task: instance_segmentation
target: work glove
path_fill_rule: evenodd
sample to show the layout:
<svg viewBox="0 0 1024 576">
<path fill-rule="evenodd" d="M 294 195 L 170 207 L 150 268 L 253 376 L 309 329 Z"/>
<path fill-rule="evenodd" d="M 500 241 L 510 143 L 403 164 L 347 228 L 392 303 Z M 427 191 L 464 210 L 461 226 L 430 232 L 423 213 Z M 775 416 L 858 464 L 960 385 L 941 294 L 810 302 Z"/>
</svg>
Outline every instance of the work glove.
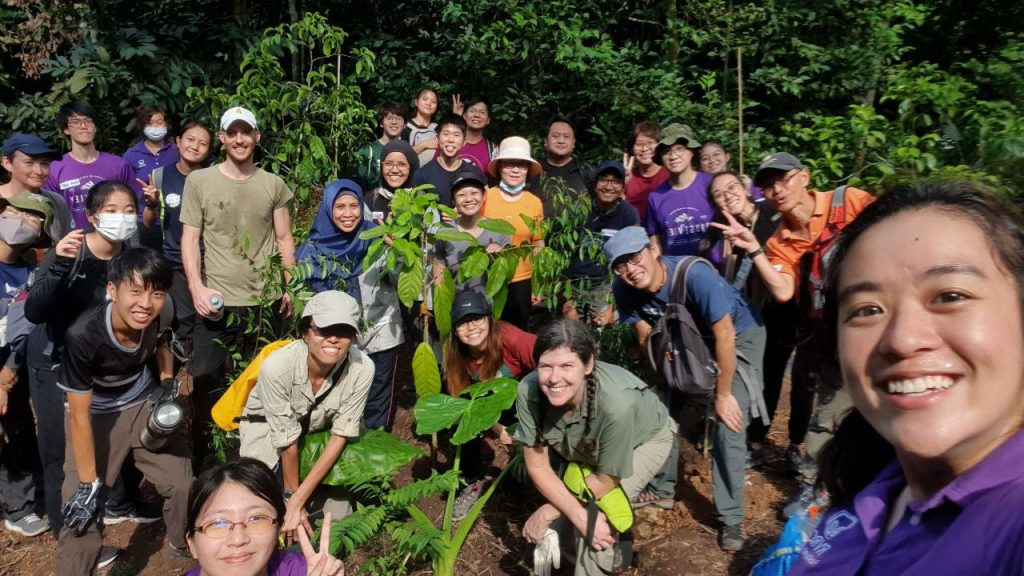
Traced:
<svg viewBox="0 0 1024 576">
<path fill-rule="evenodd" d="M 80 483 L 76 491 L 65 503 L 62 510 L 64 525 L 73 532 L 75 536 L 84 535 L 90 524 L 97 518 L 99 494 L 103 485 L 98 478 L 91 483 Z"/>
<path fill-rule="evenodd" d="M 177 381 L 172 378 L 164 378 L 160 383 L 148 396 L 148 400 L 151 406 L 155 406 L 166 401 L 172 401 L 176 399 L 178 395 L 179 387 Z"/>
<path fill-rule="evenodd" d="M 553 569 L 560 569 L 560 551 L 559 538 L 557 532 L 549 528 L 546 533 L 543 541 L 534 548 L 534 573 L 538 576 L 551 576 Z"/>
</svg>

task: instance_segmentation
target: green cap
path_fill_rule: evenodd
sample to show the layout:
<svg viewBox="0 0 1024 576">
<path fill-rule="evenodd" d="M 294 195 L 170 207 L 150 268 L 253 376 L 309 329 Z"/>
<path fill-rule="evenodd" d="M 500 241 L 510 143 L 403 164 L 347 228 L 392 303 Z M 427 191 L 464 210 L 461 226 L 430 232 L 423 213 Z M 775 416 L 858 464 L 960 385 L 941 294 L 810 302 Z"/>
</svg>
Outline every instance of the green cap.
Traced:
<svg viewBox="0 0 1024 576">
<path fill-rule="evenodd" d="M 53 219 L 53 207 L 49 198 L 42 194 L 26 191 L 24 191 L 10 198 L 0 198 L 0 210 L 5 209 L 9 205 L 14 207 L 20 210 L 32 212 L 42 216 L 44 220 L 42 231 L 46 236 Z"/>
<path fill-rule="evenodd" d="M 656 147 L 653 160 L 657 165 L 662 165 L 661 157 L 666 149 L 676 144 L 681 143 L 691 149 L 699 149 L 702 145 L 700 141 L 695 137 L 692 128 L 687 125 L 677 123 L 673 123 L 662 129 L 662 137 Z"/>
</svg>

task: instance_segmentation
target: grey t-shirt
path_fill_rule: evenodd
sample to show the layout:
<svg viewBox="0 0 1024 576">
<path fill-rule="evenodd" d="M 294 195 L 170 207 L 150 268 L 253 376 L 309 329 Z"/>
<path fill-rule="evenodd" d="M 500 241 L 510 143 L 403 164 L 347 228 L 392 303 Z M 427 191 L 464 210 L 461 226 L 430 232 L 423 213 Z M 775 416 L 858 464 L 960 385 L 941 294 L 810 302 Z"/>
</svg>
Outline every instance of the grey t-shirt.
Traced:
<svg viewBox="0 0 1024 576">
<path fill-rule="evenodd" d="M 473 290 L 483 294 L 486 282 L 486 274 L 480 277 L 467 279 L 464 283 L 458 283 L 458 271 L 464 254 L 472 245 L 467 241 L 456 241 L 438 240 L 435 244 L 435 257 L 449 269 L 456 283 L 456 290 Z M 511 238 L 506 235 L 493 232 L 484 229 L 477 238 L 477 243 L 481 246 L 485 247 L 493 243 L 503 247 L 511 245 Z"/>
</svg>

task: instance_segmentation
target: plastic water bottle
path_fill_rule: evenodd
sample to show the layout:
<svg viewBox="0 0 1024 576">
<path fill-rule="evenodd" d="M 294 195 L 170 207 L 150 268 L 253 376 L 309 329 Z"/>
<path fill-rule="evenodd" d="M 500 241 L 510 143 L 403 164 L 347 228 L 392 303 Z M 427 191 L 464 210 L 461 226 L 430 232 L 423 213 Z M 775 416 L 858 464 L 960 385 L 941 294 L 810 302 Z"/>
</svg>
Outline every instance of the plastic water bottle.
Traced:
<svg viewBox="0 0 1024 576">
<path fill-rule="evenodd" d="M 216 321 L 223 318 L 223 308 L 224 304 L 222 296 L 219 294 L 212 294 L 209 299 L 209 304 L 214 310 L 214 316 L 211 317 L 211 319 Z"/>
</svg>

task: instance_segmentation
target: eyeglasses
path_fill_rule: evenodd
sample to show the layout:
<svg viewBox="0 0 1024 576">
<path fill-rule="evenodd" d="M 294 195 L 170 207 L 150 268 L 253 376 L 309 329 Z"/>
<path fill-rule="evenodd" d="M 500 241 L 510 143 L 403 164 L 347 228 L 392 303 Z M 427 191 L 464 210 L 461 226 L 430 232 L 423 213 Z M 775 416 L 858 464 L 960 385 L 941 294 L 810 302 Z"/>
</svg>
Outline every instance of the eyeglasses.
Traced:
<svg viewBox="0 0 1024 576">
<path fill-rule="evenodd" d="M 72 127 L 76 127 L 94 126 L 95 124 L 94 120 L 90 118 L 86 117 L 73 117 L 68 119 L 68 125 Z"/>
<path fill-rule="evenodd" d="M 620 261 L 614 265 L 614 270 L 617 274 L 621 275 L 627 271 L 628 265 L 639 266 L 643 256 L 643 250 L 642 250 L 633 254 L 628 258 Z"/>
<path fill-rule="evenodd" d="M 471 327 L 480 328 L 484 326 L 487 322 L 487 316 L 483 315 L 482 316 L 472 317 L 468 319 L 462 321 L 456 325 L 456 330 L 467 330 Z"/>
<path fill-rule="evenodd" d="M 596 182 L 598 184 L 622 184 L 622 179 L 618 177 L 613 175 L 604 176 L 597 179 Z"/>
<path fill-rule="evenodd" d="M 386 161 L 382 163 L 383 168 L 387 170 L 398 169 L 409 169 L 410 165 L 406 162 L 400 162 Z"/>
<path fill-rule="evenodd" d="M 235 522 L 218 518 L 196 527 L 196 531 L 203 534 L 208 538 L 217 540 L 227 538 L 236 526 L 242 526 L 249 535 L 256 535 L 265 534 L 272 530 L 278 520 L 268 515 L 254 515 L 243 521 Z"/>
<path fill-rule="evenodd" d="M 727 195 L 732 196 L 738 196 L 746 191 L 742 184 L 735 180 L 733 183 L 723 189 L 713 191 L 712 196 L 713 200 L 719 200 L 724 199 Z"/>
<path fill-rule="evenodd" d="M 0 215 L 8 218 L 16 218 L 28 223 L 41 225 L 44 223 L 45 219 L 37 215 L 21 211 L 13 207 L 9 206 L 0 213 Z"/>
<path fill-rule="evenodd" d="M 385 122 L 404 122 L 404 118 L 400 115 L 391 113 L 384 116 L 382 120 Z"/>
<path fill-rule="evenodd" d="M 681 145 L 677 145 L 665 151 L 662 155 L 663 158 L 682 157 L 689 149 Z"/>
</svg>

